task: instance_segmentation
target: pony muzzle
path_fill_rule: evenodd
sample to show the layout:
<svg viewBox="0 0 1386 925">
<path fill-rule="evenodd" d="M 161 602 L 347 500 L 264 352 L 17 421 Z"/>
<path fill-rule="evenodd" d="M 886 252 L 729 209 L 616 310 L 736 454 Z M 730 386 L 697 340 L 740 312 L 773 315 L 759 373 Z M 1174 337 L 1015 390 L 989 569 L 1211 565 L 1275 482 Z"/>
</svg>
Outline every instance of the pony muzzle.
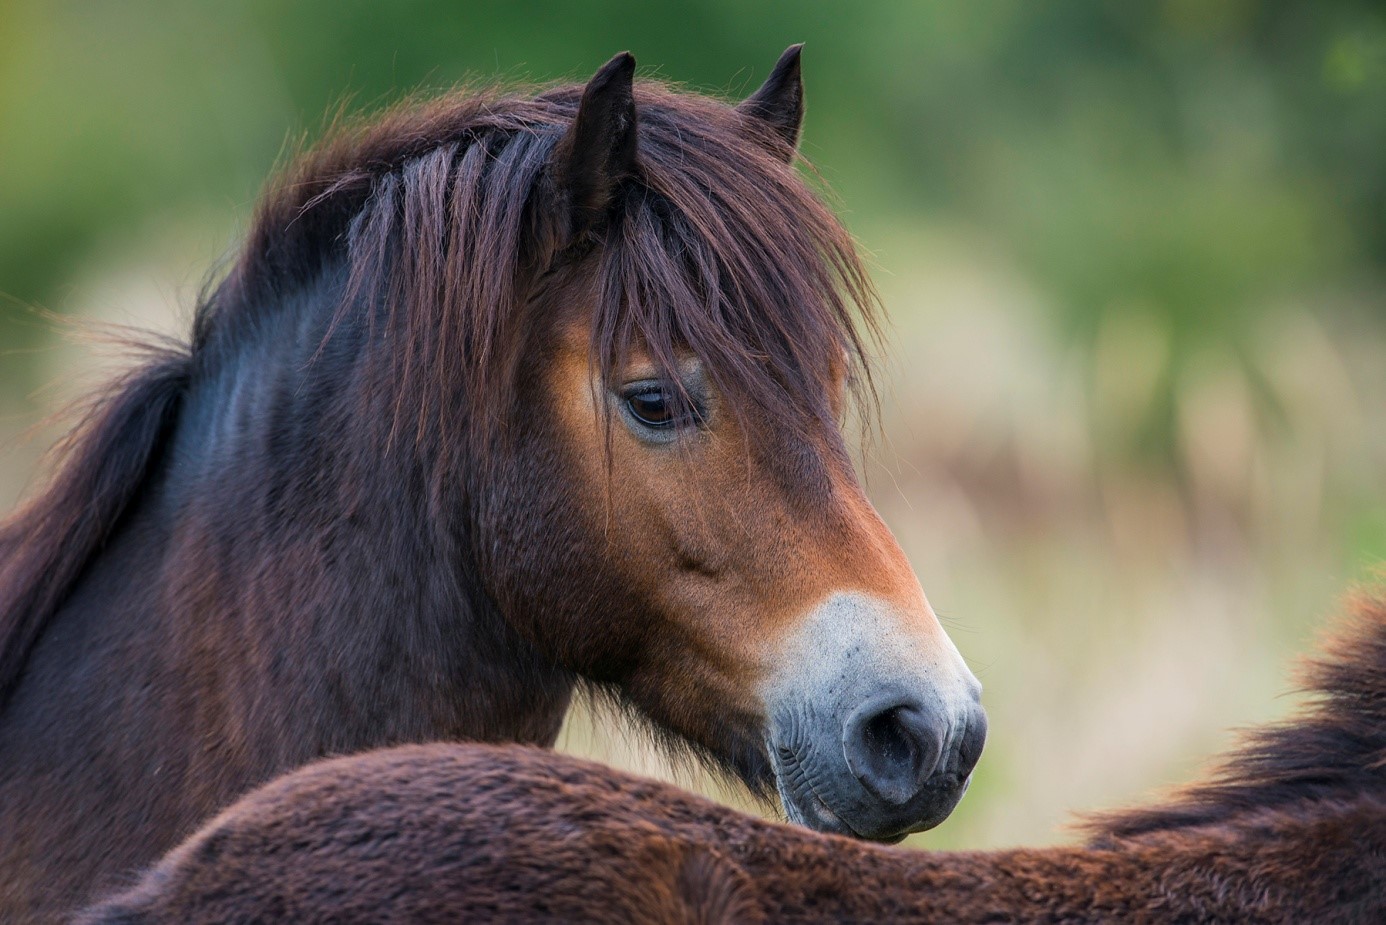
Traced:
<svg viewBox="0 0 1386 925">
<path fill-rule="evenodd" d="M 791 820 L 814 829 L 878 841 L 895 841 L 943 822 L 961 800 L 986 739 L 986 715 L 979 702 L 980 686 L 932 615 L 914 618 L 879 598 L 857 593 L 836 593 L 810 612 L 791 634 L 775 678 L 766 685 L 768 749 L 785 813 Z"/>
</svg>

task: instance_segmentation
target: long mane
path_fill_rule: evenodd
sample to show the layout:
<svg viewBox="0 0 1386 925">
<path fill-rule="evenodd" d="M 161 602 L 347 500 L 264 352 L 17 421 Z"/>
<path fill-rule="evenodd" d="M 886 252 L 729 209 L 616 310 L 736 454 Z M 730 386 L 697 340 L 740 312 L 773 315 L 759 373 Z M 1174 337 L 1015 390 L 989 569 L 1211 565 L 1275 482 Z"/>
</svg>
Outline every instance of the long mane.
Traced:
<svg viewBox="0 0 1386 925">
<path fill-rule="evenodd" d="M 59 607 L 88 564 L 127 513 L 155 468 L 190 379 L 189 355 L 175 346 L 143 344 L 148 359 L 88 405 L 68 437 L 57 447 L 63 464 L 45 491 L 0 525 L 0 709 L 4 706 L 17 683 L 29 653 L 52 613 Z"/>
<path fill-rule="evenodd" d="M 1187 787 L 1164 804 L 1094 817 L 1088 831 L 1097 838 L 1126 838 L 1170 829 L 1224 823 L 1242 814 L 1320 801 L 1351 801 L 1365 797 L 1386 798 L 1386 597 L 1379 593 L 1358 595 L 1344 624 L 1323 646 L 1321 655 L 1305 664 L 1301 675 L 1311 699 L 1300 715 L 1286 722 L 1255 730 L 1218 766 L 1206 781 Z"/>
<path fill-rule="evenodd" d="M 478 88 L 421 105 L 408 104 L 362 125 L 341 127 L 293 167 L 263 200 L 240 262 L 199 315 L 194 346 L 269 309 L 280 292 L 314 280 L 326 261 L 346 257 L 348 277 L 339 324 L 365 320 L 395 333 L 397 346 L 388 353 L 401 398 L 417 401 L 400 422 L 455 446 L 461 435 L 447 430 L 493 420 L 525 321 L 517 284 L 563 256 L 545 252 L 540 227 L 550 189 L 546 169 L 552 150 L 575 115 L 582 87 L 563 86 L 530 96 Z M 637 84 L 639 174 L 626 182 L 609 221 L 567 251 L 578 255 L 599 246 L 598 293 L 592 309 L 592 359 L 605 375 L 637 339 L 665 372 L 673 373 L 677 348 L 698 356 L 734 405 L 749 401 L 788 424 L 801 420 L 830 360 L 846 353 L 869 388 L 868 350 L 878 335 L 875 295 L 850 236 L 783 157 L 782 142 L 727 104 L 655 83 Z M 469 416 L 442 410 L 457 390 L 467 396 Z"/>
<path fill-rule="evenodd" d="M 650 82 L 637 85 L 639 163 L 607 221 L 561 253 L 545 252 L 541 216 L 552 191 L 546 170 L 550 153 L 575 114 L 582 87 L 563 85 L 537 94 L 473 88 L 421 103 L 408 102 L 373 120 L 338 126 L 283 173 L 262 198 L 240 257 L 198 306 L 189 348 L 160 354 L 111 388 L 72 440 L 54 485 L 0 527 L 0 707 L 15 685 L 34 642 L 155 470 L 187 389 L 209 367 L 230 361 L 267 312 L 282 311 L 288 295 L 329 285 L 331 270 L 346 267 L 332 327 L 365 325 L 398 386 L 395 428 L 452 448 L 499 416 L 509 392 L 502 384 L 526 330 L 524 284 L 563 260 L 599 249 L 591 343 L 594 364 L 608 374 L 631 344 L 641 342 L 657 365 L 672 374 L 680 349 L 697 355 L 731 405 L 755 405 L 790 426 L 824 410 L 815 406 L 828 365 L 845 353 L 869 388 L 868 350 L 877 335 L 875 297 L 850 236 L 788 163 L 770 130 L 721 102 Z"/>
</svg>

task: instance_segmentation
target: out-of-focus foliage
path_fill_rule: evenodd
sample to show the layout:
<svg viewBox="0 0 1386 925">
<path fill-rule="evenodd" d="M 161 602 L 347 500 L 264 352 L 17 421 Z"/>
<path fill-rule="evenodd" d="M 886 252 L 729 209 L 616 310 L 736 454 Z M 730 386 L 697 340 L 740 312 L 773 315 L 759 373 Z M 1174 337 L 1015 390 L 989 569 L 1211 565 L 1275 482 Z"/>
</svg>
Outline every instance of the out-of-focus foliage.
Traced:
<svg viewBox="0 0 1386 925">
<path fill-rule="evenodd" d="M 1190 771 L 1192 755 L 1220 744 L 1217 728 L 1274 714 L 1281 663 L 1344 585 L 1386 554 L 1386 11 L 1374 3 L 1241 0 L 785 3 L 694 2 L 247 2 L 0 0 L 0 439 L 18 432 L 52 402 L 31 390 L 82 365 L 31 306 L 95 318 L 170 315 L 193 299 L 198 275 L 233 244 L 272 165 L 346 100 L 355 111 L 465 79 L 583 79 L 618 49 L 634 50 L 643 71 L 734 98 L 758 84 L 784 45 L 803 40 L 809 111 L 803 147 L 874 259 L 895 329 L 882 441 L 865 467 L 875 496 L 962 649 L 979 667 L 993 714 L 993 740 L 968 803 L 932 843 L 987 844 L 1038 836 L 1068 808 L 1091 807 Z M 0 468 L 0 497 L 15 498 L 24 467 Z M 594 747 L 577 723 L 576 745 Z"/>
</svg>

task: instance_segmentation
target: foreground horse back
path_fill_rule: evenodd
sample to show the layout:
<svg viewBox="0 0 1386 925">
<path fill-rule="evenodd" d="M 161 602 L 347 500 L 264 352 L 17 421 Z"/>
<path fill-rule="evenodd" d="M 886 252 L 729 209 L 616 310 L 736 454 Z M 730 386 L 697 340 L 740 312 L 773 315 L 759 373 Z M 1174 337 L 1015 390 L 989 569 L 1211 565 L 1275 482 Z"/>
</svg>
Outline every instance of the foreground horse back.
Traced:
<svg viewBox="0 0 1386 925">
<path fill-rule="evenodd" d="M 82 917 L 83 925 L 202 923 L 283 919 L 308 923 L 497 921 L 728 922 L 1381 922 L 1386 915 L 1386 599 L 1361 603 L 1356 621 L 1310 672 L 1318 702 L 1297 721 L 1259 731 L 1225 760 L 1217 776 L 1158 806 L 1098 821 L 1090 846 L 936 854 L 878 847 L 754 819 L 673 788 L 571 758 L 519 747 L 421 745 L 319 764 L 272 783 L 224 813 L 156 866 L 133 889 Z"/>
</svg>

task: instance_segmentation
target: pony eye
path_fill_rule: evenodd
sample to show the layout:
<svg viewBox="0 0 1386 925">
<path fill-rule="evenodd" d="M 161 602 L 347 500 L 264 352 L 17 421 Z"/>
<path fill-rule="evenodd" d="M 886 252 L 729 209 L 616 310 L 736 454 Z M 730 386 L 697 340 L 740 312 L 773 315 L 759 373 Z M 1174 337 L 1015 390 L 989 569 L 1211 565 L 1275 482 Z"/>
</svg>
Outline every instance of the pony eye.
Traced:
<svg viewBox="0 0 1386 925">
<path fill-rule="evenodd" d="M 641 423 L 652 428 L 665 428 L 671 426 L 675 419 L 671 402 L 663 389 L 649 389 L 627 396 L 626 402 L 631 414 Z"/>
</svg>

